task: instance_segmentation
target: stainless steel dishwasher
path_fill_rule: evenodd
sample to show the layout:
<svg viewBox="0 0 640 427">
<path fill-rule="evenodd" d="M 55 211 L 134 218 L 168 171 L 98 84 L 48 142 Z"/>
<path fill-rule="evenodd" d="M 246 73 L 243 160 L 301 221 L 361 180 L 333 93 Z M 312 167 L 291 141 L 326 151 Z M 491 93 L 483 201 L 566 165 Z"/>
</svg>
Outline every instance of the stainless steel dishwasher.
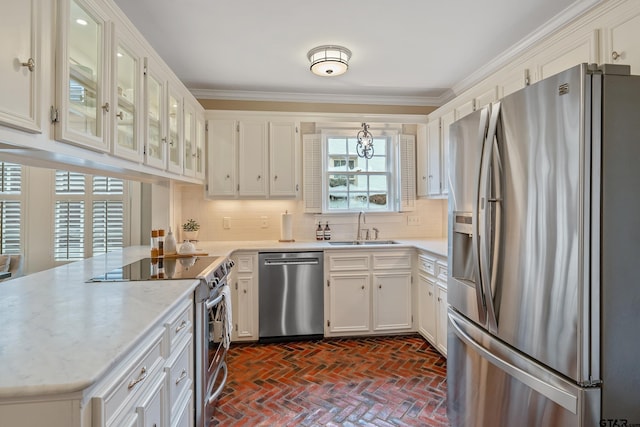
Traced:
<svg viewBox="0 0 640 427">
<path fill-rule="evenodd" d="M 271 253 L 259 253 L 259 338 L 261 342 L 297 339 L 314 339 L 323 337 L 324 300 L 323 279 L 323 252 L 295 252 Z"/>
</svg>

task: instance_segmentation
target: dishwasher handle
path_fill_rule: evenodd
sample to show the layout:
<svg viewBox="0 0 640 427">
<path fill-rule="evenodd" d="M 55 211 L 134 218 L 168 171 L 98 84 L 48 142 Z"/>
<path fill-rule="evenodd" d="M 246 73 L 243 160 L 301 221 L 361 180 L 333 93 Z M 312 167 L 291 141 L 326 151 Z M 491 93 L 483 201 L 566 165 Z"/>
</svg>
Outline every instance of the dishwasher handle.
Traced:
<svg viewBox="0 0 640 427">
<path fill-rule="evenodd" d="M 289 259 L 273 258 L 268 258 L 264 259 L 264 266 L 271 266 L 294 265 L 318 265 L 320 261 L 318 258 L 293 258 Z"/>
</svg>

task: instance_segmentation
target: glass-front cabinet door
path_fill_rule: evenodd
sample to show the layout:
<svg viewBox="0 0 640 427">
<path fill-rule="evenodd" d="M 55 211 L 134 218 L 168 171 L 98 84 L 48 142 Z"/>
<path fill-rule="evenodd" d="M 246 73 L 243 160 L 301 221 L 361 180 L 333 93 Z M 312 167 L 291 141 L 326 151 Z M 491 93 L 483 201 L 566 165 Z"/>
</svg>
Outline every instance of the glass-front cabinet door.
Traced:
<svg viewBox="0 0 640 427">
<path fill-rule="evenodd" d="M 135 161 L 139 161 L 142 153 L 140 146 L 139 117 L 141 70 L 141 57 L 126 45 L 123 40 L 119 39 L 116 44 L 114 63 L 114 70 L 115 81 L 113 99 L 118 99 L 114 116 L 114 154 Z"/>
<path fill-rule="evenodd" d="M 203 179 L 205 178 L 205 151 L 206 137 L 205 120 L 204 113 L 200 112 L 196 114 L 196 124 L 195 161 L 195 174 L 196 178 Z"/>
<path fill-rule="evenodd" d="M 184 175 L 189 176 L 195 176 L 195 165 L 196 161 L 195 142 L 196 138 L 195 129 L 195 110 L 185 101 L 184 108 L 184 124 L 183 128 L 184 144 L 184 157 L 183 159 Z"/>
<path fill-rule="evenodd" d="M 168 94 L 168 171 L 181 174 L 183 172 L 182 167 L 182 117 L 183 113 L 182 104 L 182 98 L 178 93 L 173 91 L 170 84 Z"/>
<path fill-rule="evenodd" d="M 144 152 L 145 154 L 145 164 L 161 169 L 166 168 L 166 144 L 164 119 L 165 113 L 165 92 L 166 82 L 161 75 L 157 73 L 153 62 L 147 58 L 145 68 L 145 123 L 146 139 Z"/>
<path fill-rule="evenodd" d="M 60 38 L 58 83 L 59 107 L 55 138 L 68 142 L 75 143 L 103 151 L 109 151 L 109 116 L 112 106 L 110 102 L 107 80 L 110 61 L 108 41 L 111 33 L 111 24 L 106 14 L 81 0 L 66 0 L 60 2 Z"/>
</svg>

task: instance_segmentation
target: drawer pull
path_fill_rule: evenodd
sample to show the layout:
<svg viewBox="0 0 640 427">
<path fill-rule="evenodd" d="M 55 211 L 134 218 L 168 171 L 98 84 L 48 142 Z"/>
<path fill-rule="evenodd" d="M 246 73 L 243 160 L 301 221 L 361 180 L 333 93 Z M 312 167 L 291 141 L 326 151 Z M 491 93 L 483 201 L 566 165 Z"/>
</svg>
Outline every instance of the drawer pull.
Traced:
<svg viewBox="0 0 640 427">
<path fill-rule="evenodd" d="M 143 366 L 138 377 L 134 380 L 130 381 L 128 385 L 128 389 L 132 389 L 135 385 L 146 379 L 147 375 L 147 370 L 145 366 Z"/>
<path fill-rule="evenodd" d="M 176 379 L 175 384 L 177 385 L 183 380 L 187 377 L 187 373 L 186 369 L 183 369 L 179 378 Z"/>
<path fill-rule="evenodd" d="M 177 333 L 183 329 L 187 326 L 187 321 L 185 320 L 183 320 L 180 325 L 176 327 L 175 332 Z"/>
</svg>

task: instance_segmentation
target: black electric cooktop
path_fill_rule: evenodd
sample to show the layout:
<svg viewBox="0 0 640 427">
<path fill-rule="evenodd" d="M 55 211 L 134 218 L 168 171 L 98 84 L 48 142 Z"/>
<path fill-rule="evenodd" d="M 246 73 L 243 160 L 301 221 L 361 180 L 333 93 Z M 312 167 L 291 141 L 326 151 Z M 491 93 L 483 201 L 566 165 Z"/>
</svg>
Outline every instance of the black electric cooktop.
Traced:
<svg viewBox="0 0 640 427">
<path fill-rule="evenodd" d="M 213 263 L 219 257 L 199 256 L 176 258 L 145 258 L 130 264 L 117 268 L 99 276 L 92 278 L 87 282 L 108 282 L 131 281 L 175 280 L 186 279 L 194 279 L 198 277 L 200 273 Z"/>
</svg>

